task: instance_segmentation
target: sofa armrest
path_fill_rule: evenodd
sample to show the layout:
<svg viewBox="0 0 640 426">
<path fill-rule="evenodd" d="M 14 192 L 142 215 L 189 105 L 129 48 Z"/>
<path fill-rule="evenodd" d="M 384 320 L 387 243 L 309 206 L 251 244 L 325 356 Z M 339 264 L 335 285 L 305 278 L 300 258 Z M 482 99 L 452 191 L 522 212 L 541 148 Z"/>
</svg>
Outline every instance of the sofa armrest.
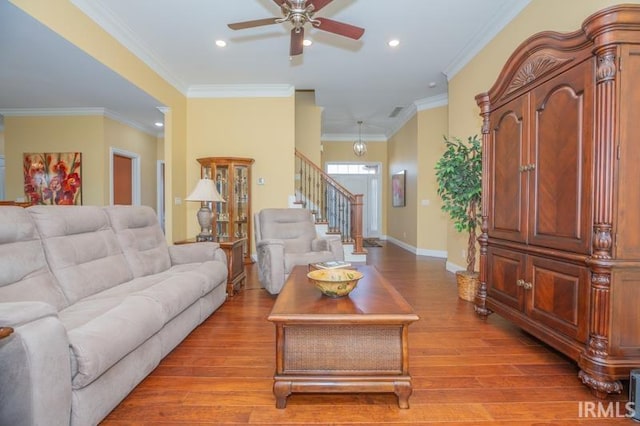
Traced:
<svg viewBox="0 0 640 426">
<path fill-rule="evenodd" d="M 261 284 L 270 294 L 278 294 L 285 280 L 284 249 L 284 241 L 279 239 L 263 239 L 256 244 L 257 259 L 258 265 L 258 277 Z"/>
<path fill-rule="evenodd" d="M 172 266 L 173 265 L 192 263 L 197 263 L 214 260 L 223 261 L 226 265 L 226 256 L 218 243 L 212 242 L 200 242 L 196 243 L 168 246 Z"/>
<path fill-rule="evenodd" d="M 342 242 L 340 236 L 326 236 L 328 237 L 317 238 L 312 241 L 312 251 L 331 251 L 334 257 L 334 260 L 344 260 L 344 252 Z"/>
<path fill-rule="evenodd" d="M 3 424 L 22 425 L 69 425 L 71 412 L 71 374 L 69 344 L 66 329 L 58 319 L 57 312 L 53 306 L 42 302 L 13 302 L 0 304 L 0 325 L 13 328 L 14 332 L 0 340 L 0 416 Z"/>
</svg>

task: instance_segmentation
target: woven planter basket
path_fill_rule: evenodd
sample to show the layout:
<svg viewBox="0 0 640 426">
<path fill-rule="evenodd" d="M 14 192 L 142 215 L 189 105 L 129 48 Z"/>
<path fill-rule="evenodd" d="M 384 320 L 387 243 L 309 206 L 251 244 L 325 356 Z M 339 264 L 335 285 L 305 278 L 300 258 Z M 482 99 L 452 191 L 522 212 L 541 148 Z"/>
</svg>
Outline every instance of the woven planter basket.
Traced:
<svg viewBox="0 0 640 426">
<path fill-rule="evenodd" d="M 457 271 L 456 274 L 459 298 L 471 302 L 473 302 L 479 286 L 478 273 L 475 272 L 471 273 L 467 271 Z"/>
</svg>

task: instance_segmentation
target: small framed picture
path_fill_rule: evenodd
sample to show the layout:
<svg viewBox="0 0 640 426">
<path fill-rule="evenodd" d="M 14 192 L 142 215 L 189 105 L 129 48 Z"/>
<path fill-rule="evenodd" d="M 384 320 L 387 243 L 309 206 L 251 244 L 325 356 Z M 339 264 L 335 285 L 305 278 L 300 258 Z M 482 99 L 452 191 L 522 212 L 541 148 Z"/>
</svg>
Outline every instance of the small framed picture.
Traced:
<svg viewBox="0 0 640 426">
<path fill-rule="evenodd" d="M 406 203 L 405 193 L 406 175 L 405 170 L 392 174 L 392 207 L 404 207 Z"/>
</svg>

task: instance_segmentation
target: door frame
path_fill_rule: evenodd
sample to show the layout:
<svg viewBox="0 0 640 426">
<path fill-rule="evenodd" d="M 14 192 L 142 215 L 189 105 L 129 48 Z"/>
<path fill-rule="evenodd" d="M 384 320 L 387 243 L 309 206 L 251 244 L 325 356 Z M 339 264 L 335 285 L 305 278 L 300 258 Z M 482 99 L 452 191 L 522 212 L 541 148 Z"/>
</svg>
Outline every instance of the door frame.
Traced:
<svg viewBox="0 0 640 426">
<path fill-rule="evenodd" d="M 165 167 L 165 160 L 157 160 L 156 167 L 156 191 L 157 189 L 156 200 L 157 200 L 156 205 L 157 216 L 163 232 L 165 231 L 165 199 L 164 201 L 165 193 L 165 173 L 164 175 Z"/>
<path fill-rule="evenodd" d="M 140 158 L 139 154 L 114 147 L 110 147 L 109 166 L 109 194 L 110 192 L 109 204 L 114 206 L 114 190 L 113 179 L 114 181 L 113 159 L 114 155 L 130 158 L 132 161 L 132 205 L 141 205 L 140 174 Z"/>
<path fill-rule="evenodd" d="M 374 175 L 377 179 L 377 199 L 378 201 L 376 214 L 377 218 L 377 233 L 371 235 L 367 235 L 367 237 L 379 238 L 383 238 L 382 229 L 382 207 L 383 202 L 382 197 L 383 186 L 382 175 L 382 162 L 369 162 L 347 161 L 326 161 L 324 172 L 331 176 L 339 175 L 340 176 L 365 176 L 367 179 L 367 189 L 370 191 L 371 179 Z M 330 174 L 326 171 L 329 164 L 355 164 L 367 166 L 376 166 L 378 172 L 375 174 L 354 174 L 352 175 L 336 173 L 338 174 Z M 364 202 L 369 204 L 370 200 L 369 194 L 365 194 Z M 363 210 L 366 210 L 371 214 L 373 210 L 369 208 Z M 371 223 L 370 218 L 366 218 L 367 223 Z M 363 229 L 363 234 L 369 230 Z"/>
</svg>

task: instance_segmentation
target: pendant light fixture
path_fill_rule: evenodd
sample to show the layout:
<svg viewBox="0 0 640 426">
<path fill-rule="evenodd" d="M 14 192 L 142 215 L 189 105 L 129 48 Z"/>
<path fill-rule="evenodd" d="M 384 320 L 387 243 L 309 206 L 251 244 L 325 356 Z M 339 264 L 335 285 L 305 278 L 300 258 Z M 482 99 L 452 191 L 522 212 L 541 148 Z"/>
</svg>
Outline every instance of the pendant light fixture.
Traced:
<svg viewBox="0 0 640 426">
<path fill-rule="evenodd" d="M 360 157 L 361 156 L 365 155 L 367 151 L 367 147 L 365 142 L 362 141 L 361 131 L 362 127 L 363 121 L 359 120 L 361 121 L 357 121 L 359 128 L 358 139 L 353 145 L 353 150 L 356 156 Z"/>
</svg>

